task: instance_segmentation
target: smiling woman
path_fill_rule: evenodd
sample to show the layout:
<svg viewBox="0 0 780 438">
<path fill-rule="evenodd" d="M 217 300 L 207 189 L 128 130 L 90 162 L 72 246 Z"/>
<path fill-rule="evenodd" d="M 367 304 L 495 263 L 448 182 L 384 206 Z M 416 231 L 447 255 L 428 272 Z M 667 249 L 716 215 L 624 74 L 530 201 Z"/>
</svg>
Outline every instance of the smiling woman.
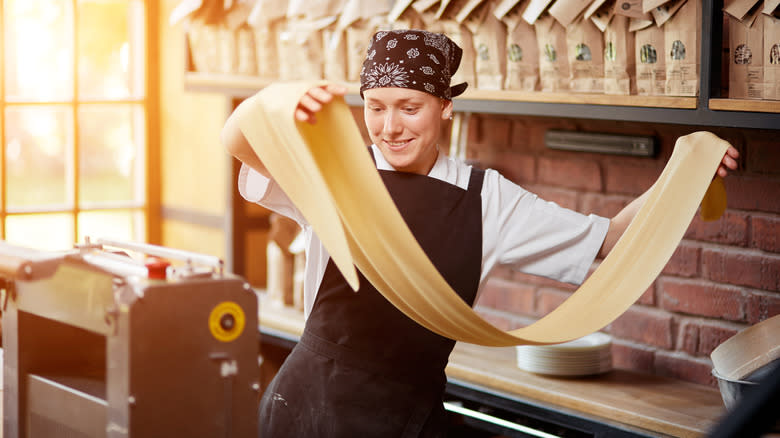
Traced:
<svg viewBox="0 0 780 438">
<path fill-rule="evenodd" d="M 0 176 L 0 238 L 17 244 L 44 249 L 65 249 L 89 235 L 110 235 L 115 238 L 146 240 L 147 121 L 146 78 L 146 3 L 142 0 L 6 0 L 0 3 L 1 40 L 0 105 Z"/>
</svg>

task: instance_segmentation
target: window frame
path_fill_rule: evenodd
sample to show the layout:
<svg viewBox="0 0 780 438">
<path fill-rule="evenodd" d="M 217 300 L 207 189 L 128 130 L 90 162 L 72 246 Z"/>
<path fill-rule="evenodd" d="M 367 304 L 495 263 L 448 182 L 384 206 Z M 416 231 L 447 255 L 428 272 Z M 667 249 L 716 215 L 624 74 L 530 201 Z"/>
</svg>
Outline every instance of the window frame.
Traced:
<svg viewBox="0 0 780 438">
<path fill-rule="evenodd" d="M 74 74 L 73 87 L 73 96 L 68 100 L 38 101 L 6 101 L 5 67 L 0 68 L 0 241 L 7 238 L 7 221 L 9 217 L 26 215 L 67 214 L 72 218 L 72 235 L 75 241 L 79 239 L 79 214 L 87 212 L 129 211 L 143 215 L 144 228 L 140 240 L 158 244 L 161 240 L 160 195 L 159 96 L 160 72 L 151 68 L 159 65 L 159 35 L 156 23 L 159 12 L 159 1 L 139 0 L 143 8 L 143 23 L 140 27 L 143 34 L 143 48 L 144 52 L 142 73 L 144 82 L 143 92 L 129 98 L 105 100 L 79 97 L 78 54 L 78 0 L 66 0 L 71 2 L 73 10 L 73 51 L 72 66 Z M 8 171 L 6 133 L 6 110 L 10 107 L 15 108 L 43 106 L 67 106 L 72 115 L 73 145 L 72 156 L 68 158 L 67 178 L 72 180 L 67 183 L 68 205 L 14 208 L 8 209 Z M 141 153 L 144 161 L 145 175 L 142 179 L 144 200 L 139 201 L 133 200 L 102 203 L 98 205 L 83 205 L 80 201 L 79 148 L 79 107 L 85 104 L 138 105 L 142 107 L 145 128 Z M 0 65 L 6 65 L 5 32 L 0 29 Z M 0 0 L 0 23 L 5 22 L 5 0 Z M 134 184 L 139 183 L 134 176 Z"/>
</svg>

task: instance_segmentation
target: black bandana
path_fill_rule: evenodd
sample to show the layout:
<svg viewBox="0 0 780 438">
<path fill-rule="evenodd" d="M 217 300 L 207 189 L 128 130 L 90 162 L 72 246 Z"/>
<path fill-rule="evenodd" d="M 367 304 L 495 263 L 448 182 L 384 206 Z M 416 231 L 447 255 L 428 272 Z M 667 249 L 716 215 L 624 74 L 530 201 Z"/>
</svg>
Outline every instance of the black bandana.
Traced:
<svg viewBox="0 0 780 438">
<path fill-rule="evenodd" d="M 360 90 L 361 98 L 365 89 L 385 87 L 395 87 L 415 89 L 449 100 L 465 91 L 467 83 L 463 83 L 450 87 L 451 76 L 456 72 L 462 57 L 462 49 L 445 35 L 421 30 L 392 30 L 378 32 L 372 36 L 360 76 Z"/>
</svg>

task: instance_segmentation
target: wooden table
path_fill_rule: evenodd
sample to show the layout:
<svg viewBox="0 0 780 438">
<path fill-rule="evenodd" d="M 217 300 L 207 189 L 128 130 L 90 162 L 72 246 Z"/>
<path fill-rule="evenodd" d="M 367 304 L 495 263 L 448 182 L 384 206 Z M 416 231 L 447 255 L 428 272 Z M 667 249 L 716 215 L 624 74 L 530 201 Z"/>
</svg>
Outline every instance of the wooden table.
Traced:
<svg viewBox="0 0 780 438">
<path fill-rule="evenodd" d="M 448 378 L 448 396 L 482 403 L 515 416 L 542 416 L 553 422 L 566 422 L 581 430 L 588 430 L 591 436 L 650 436 L 698 437 L 706 435 L 726 411 L 717 389 L 669 378 L 619 369 L 598 376 L 571 378 L 548 377 L 523 371 L 516 367 L 514 348 L 494 348 L 458 343 L 453 352 L 446 370 Z M 261 331 L 267 342 L 277 341 L 291 348 L 304 328 L 300 311 L 268 304 L 260 306 Z"/>
</svg>

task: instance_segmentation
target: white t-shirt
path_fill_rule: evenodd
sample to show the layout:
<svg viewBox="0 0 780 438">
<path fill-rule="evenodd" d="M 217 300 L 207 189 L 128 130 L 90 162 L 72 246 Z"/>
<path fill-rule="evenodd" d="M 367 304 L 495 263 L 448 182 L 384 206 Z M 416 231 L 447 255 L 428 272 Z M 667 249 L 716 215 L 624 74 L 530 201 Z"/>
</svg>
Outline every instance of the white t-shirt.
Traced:
<svg viewBox="0 0 780 438">
<path fill-rule="evenodd" d="M 577 285 L 583 281 L 602 244 L 609 226 L 609 220 L 592 214 L 587 216 L 541 199 L 505 178 L 493 169 L 486 169 L 481 193 L 482 203 L 482 263 L 480 281 L 481 291 L 491 270 L 499 264 L 511 264 L 513 268 L 525 273 L 549 278 Z M 308 317 L 329 260 L 329 255 L 310 225 L 277 184 L 247 166 L 242 164 L 238 180 L 240 194 L 248 201 L 257 203 L 277 213 L 292 219 L 301 226 L 304 234 L 306 253 L 306 262 L 304 282 L 304 315 Z M 472 166 L 440 153 L 428 176 L 467 189 Z M 379 170 L 394 170 L 376 146 L 372 145 L 373 154 Z"/>
</svg>

